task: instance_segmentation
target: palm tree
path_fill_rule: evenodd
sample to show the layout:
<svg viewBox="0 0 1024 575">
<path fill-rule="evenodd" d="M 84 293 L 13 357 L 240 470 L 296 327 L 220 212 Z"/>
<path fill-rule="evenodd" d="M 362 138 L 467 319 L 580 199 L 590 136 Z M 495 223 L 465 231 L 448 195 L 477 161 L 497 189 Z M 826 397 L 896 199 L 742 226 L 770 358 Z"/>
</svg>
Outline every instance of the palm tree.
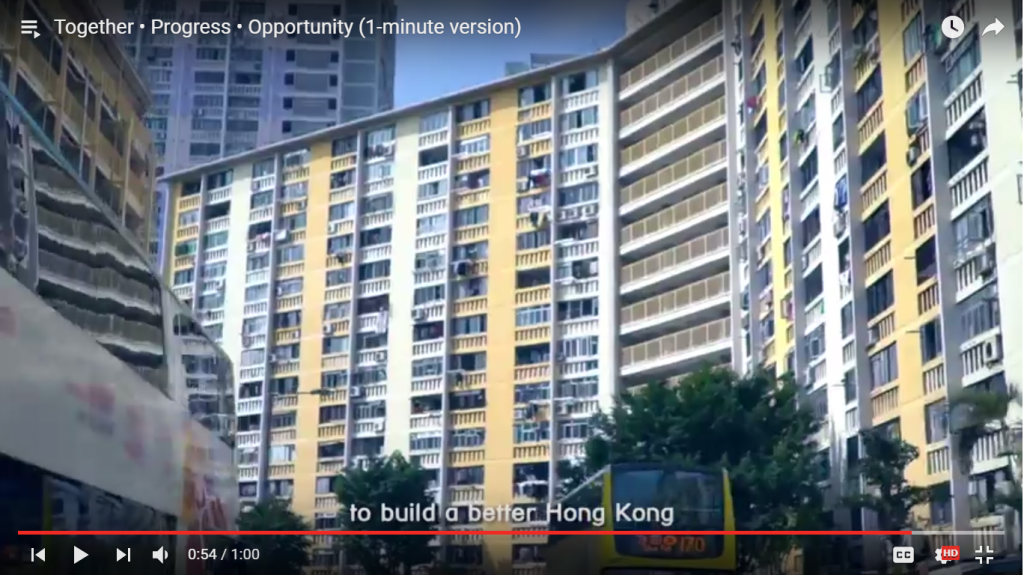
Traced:
<svg viewBox="0 0 1024 575">
<path fill-rule="evenodd" d="M 1021 432 L 1020 423 L 1012 424 L 1008 419 L 1010 407 L 1014 402 L 1020 403 L 1020 395 L 1018 390 L 1012 387 L 1004 390 L 996 391 L 966 388 L 950 400 L 950 409 L 952 425 L 951 433 L 953 441 L 958 450 L 960 468 L 963 473 L 970 476 L 973 466 L 972 449 L 984 438 L 995 433 L 1007 439 L 1007 449 L 1001 455 L 1008 457 L 1011 469 L 1010 478 L 1012 494 L 999 494 L 997 504 L 1007 505 L 1021 513 Z"/>
</svg>

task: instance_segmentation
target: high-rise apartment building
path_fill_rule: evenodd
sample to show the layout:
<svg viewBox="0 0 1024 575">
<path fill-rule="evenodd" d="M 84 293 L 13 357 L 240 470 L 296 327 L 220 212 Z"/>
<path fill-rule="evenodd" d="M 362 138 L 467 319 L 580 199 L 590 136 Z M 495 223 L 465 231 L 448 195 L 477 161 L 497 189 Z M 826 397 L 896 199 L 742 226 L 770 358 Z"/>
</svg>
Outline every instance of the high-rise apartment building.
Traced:
<svg viewBox="0 0 1024 575">
<path fill-rule="evenodd" d="M 1021 178 L 1020 6 L 1010 1 L 743 1 L 736 22 L 741 67 L 729 71 L 736 80 L 742 129 L 736 135 L 744 171 L 738 195 L 747 215 L 738 222 L 744 338 L 753 360 L 796 375 L 816 412 L 828 418 L 820 448 L 831 450 L 833 495 L 862 488 L 846 474 L 861 452 L 856 432 L 870 427 L 887 429 L 920 448 L 921 455 L 907 470 L 909 481 L 954 494 L 950 499 L 939 498 L 918 514 L 935 529 L 978 530 L 962 540 L 965 558 L 981 547 L 1006 550 L 1005 521 L 985 503 L 1005 485 L 1012 467 L 1004 455 L 1012 438 L 995 432 L 981 439 L 971 454 L 961 454 L 951 438 L 948 399 L 966 388 L 1000 390 L 1022 382 L 1020 302 L 1016 291 L 1021 284 Z M 940 34 L 942 19 L 954 14 L 966 21 L 966 33 L 952 41 Z M 873 518 L 855 509 L 841 520 L 850 528 L 870 527 Z M 981 33 L 997 19 L 1009 26 L 1002 34 Z M 1020 426 L 1019 399 L 1009 417 Z M 933 545 L 952 542 L 952 537 L 936 537 Z"/>
<path fill-rule="evenodd" d="M 618 389 L 685 373 L 705 362 L 729 363 L 740 338 L 739 295 L 729 278 L 739 261 L 729 223 L 739 205 L 729 192 L 740 177 L 726 134 L 738 130 L 737 102 L 727 87 L 733 66 L 729 4 L 687 2 L 605 51 L 426 103 L 350 123 L 172 174 L 166 276 L 178 296 L 193 303 L 208 328 L 218 333 L 237 366 L 239 474 L 243 496 L 286 495 L 321 528 L 337 524 L 332 476 L 370 456 L 401 450 L 433 473 L 439 500 L 446 505 L 536 504 L 547 500 L 558 460 L 581 456 L 591 414 L 610 407 Z M 538 536 L 481 538 L 468 533 L 448 547 L 449 564 L 488 561 L 537 562 Z M 335 561 L 328 542 L 318 538 L 318 565 Z M 472 531 L 486 526 L 462 522 L 454 527 Z"/>
<path fill-rule="evenodd" d="M 148 240 L 155 160 L 152 156 L 152 143 L 142 119 L 150 103 L 149 94 L 143 82 L 112 36 L 98 35 L 82 38 L 57 35 L 54 18 L 101 20 L 105 15 L 90 7 L 83 16 L 59 2 L 37 2 L 33 0 L 19 0 L 0 5 L 0 80 L 24 111 L 43 130 L 47 143 L 60 150 L 59 156 L 80 179 L 80 184 L 98 196 L 115 218 L 144 246 Z M 20 29 L 22 20 L 35 20 L 37 34 L 23 34 Z M 34 266 L 34 247 L 28 247 L 24 264 Z"/>
<path fill-rule="evenodd" d="M 98 21 L 110 16 L 87 4 L 71 8 L 63 3 L 26 0 L 0 6 L 0 79 L 2 84 L 4 137 L 0 139 L 0 264 L 64 318 L 95 339 L 111 356 L 96 361 L 118 363 L 135 371 L 146 382 L 170 398 L 189 407 L 193 416 L 218 434 L 228 437 L 233 430 L 233 393 L 229 361 L 162 286 L 142 255 L 151 236 L 154 156 L 150 135 L 143 121 L 151 96 L 114 36 L 93 35 L 83 38 L 55 34 L 55 18 Z M 20 33 L 20 21 L 35 20 L 39 37 Z"/>
<path fill-rule="evenodd" d="M 242 23 L 243 28 L 228 35 L 201 35 L 188 38 L 136 29 L 121 40 L 153 94 L 153 104 L 146 117 L 160 161 L 158 172 L 171 172 L 390 109 L 394 103 L 395 35 L 337 37 L 315 34 L 263 38 L 248 33 L 250 20 L 328 22 L 334 20 L 359 21 L 362 17 L 392 22 L 397 14 L 393 0 L 300 1 L 268 0 L 245 2 L 238 0 L 125 0 L 123 18 L 140 22 L 152 20 Z M 163 225 L 165 190 L 161 189 L 155 218 Z M 161 245 L 155 237 L 150 248 L 159 261 Z"/>
</svg>

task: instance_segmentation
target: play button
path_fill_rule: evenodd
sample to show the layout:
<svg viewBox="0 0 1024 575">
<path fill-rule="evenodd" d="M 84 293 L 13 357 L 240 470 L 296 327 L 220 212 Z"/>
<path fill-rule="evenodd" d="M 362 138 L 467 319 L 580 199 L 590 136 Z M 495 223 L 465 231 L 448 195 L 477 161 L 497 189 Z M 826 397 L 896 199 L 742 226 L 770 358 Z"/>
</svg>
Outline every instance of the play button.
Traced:
<svg viewBox="0 0 1024 575">
<path fill-rule="evenodd" d="M 88 556 L 88 554 L 76 547 L 73 547 L 73 563 L 76 564 Z"/>
<path fill-rule="evenodd" d="M 116 552 L 116 561 L 118 562 L 125 558 L 128 555 L 119 549 L 117 549 Z"/>
</svg>

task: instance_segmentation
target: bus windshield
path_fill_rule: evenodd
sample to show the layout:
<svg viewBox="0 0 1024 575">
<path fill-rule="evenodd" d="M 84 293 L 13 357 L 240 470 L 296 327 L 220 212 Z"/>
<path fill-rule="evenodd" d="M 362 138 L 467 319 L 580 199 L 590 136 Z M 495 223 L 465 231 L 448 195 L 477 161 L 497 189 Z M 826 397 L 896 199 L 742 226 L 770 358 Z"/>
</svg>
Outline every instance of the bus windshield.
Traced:
<svg viewBox="0 0 1024 575">
<path fill-rule="evenodd" d="M 724 480 L 721 474 L 693 471 L 662 469 L 625 469 L 612 472 L 613 529 L 617 531 L 686 531 L 723 530 L 725 525 L 724 504 Z M 693 537 L 681 536 L 616 536 L 616 550 L 625 555 L 660 556 L 682 558 L 713 557 L 721 554 L 724 538 L 720 536 Z"/>
</svg>

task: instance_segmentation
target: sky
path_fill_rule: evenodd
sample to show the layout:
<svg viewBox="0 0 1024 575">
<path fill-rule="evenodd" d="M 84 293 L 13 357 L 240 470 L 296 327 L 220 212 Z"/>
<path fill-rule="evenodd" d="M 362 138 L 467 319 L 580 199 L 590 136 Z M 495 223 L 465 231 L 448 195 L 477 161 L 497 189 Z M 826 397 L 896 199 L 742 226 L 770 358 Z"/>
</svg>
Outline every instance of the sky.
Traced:
<svg viewBox="0 0 1024 575">
<path fill-rule="evenodd" d="M 519 38 L 500 36 L 454 36 L 449 33 L 441 36 L 400 36 L 397 41 L 396 106 L 403 106 L 434 98 L 497 79 L 503 75 L 505 63 L 511 61 L 527 61 L 531 53 L 585 54 L 609 45 L 625 33 L 625 0 L 398 0 L 398 17 L 407 21 L 467 21 L 508 20 L 518 16 L 523 28 Z"/>
</svg>

